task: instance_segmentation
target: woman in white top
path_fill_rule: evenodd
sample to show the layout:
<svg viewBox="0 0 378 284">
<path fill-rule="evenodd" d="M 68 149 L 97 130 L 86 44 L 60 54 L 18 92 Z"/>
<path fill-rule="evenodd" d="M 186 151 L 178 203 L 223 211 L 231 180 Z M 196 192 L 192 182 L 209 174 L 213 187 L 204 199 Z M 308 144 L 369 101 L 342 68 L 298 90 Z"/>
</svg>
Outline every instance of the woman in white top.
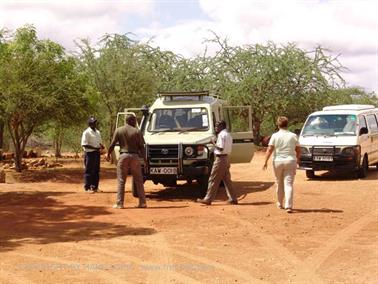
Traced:
<svg viewBox="0 0 378 284">
<path fill-rule="evenodd" d="M 292 213 L 293 201 L 293 183 L 296 172 L 297 162 L 299 161 L 300 153 L 300 149 L 297 135 L 287 130 L 288 124 L 288 119 L 285 117 L 279 117 L 277 120 L 277 124 L 279 131 L 273 134 L 270 139 L 268 148 L 267 148 L 263 170 L 267 169 L 267 163 L 272 153 L 273 153 L 273 167 L 277 185 L 277 207 L 281 209 L 285 208 L 288 213 Z M 283 208 L 283 200 L 285 196 L 285 205 Z"/>
</svg>

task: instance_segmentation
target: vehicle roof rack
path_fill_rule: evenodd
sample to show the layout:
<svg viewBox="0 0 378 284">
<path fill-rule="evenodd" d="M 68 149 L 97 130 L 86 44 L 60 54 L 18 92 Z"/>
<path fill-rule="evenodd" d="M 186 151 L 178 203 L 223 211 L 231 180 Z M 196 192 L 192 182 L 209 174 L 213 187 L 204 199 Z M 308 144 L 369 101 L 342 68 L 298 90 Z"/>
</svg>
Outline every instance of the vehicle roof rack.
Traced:
<svg viewBox="0 0 378 284">
<path fill-rule="evenodd" d="M 347 104 L 345 105 L 341 105 L 327 106 L 323 108 L 323 111 L 342 110 L 362 110 L 375 109 L 375 107 L 374 105 L 370 105 L 352 104 Z"/>
<path fill-rule="evenodd" d="M 208 96 L 206 97 L 210 97 L 219 98 L 216 96 L 211 94 L 210 95 L 208 91 L 197 91 L 193 92 L 160 92 L 156 95 L 159 97 L 163 97 L 166 100 L 172 101 L 181 100 L 203 100 L 203 97 Z"/>
</svg>

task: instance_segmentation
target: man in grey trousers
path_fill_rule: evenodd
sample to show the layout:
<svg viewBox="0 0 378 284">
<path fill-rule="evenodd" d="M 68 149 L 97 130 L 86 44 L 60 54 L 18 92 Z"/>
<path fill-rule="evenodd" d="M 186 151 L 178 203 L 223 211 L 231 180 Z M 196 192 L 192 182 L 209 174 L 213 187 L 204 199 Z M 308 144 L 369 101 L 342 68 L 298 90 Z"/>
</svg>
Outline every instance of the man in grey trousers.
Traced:
<svg viewBox="0 0 378 284">
<path fill-rule="evenodd" d="M 124 209 L 124 194 L 127 175 L 130 169 L 138 194 L 139 200 L 138 208 L 147 208 L 146 202 L 141 165 L 138 157 L 145 157 L 145 144 L 143 136 L 139 129 L 136 128 L 136 118 L 133 114 L 126 117 L 126 125 L 122 127 L 117 128 L 115 132 L 107 154 L 107 159 L 109 162 L 112 151 L 118 141 L 120 148 L 120 154 L 117 166 L 117 176 L 118 182 L 117 197 L 117 201 L 113 208 L 120 209 Z"/>
<path fill-rule="evenodd" d="M 230 159 L 229 155 L 231 154 L 233 140 L 230 134 L 226 128 L 226 121 L 221 120 L 216 123 L 216 132 L 218 133 L 217 142 L 212 141 L 215 148 L 214 152 L 215 158 L 211 173 L 208 184 L 208 188 L 206 196 L 202 199 L 197 199 L 197 202 L 208 205 L 211 205 L 211 203 L 216 196 L 220 184 L 222 180 L 223 180 L 228 198 L 228 203 L 234 205 L 238 204 L 237 197 L 233 189 L 230 171 Z"/>
</svg>

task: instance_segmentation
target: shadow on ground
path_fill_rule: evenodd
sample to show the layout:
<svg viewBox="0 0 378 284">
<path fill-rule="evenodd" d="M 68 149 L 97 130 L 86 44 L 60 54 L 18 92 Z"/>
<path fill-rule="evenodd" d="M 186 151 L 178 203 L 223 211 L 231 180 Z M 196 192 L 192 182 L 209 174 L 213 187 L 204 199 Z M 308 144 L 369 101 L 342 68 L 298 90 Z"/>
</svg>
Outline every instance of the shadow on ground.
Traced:
<svg viewBox="0 0 378 284">
<path fill-rule="evenodd" d="M 334 209 L 322 208 L 320 209 L 293 209 L 292 213 L 343 213 L 343 210 Z"/>
<path fill-rule="evenodd" d="M 8 174 L 11 174 L 14 180 L 18 182 L 30 183 L 35 182 L 43 182 L 47 181 L 61 183 L 71 183 L 78 184 L 83 183 L 83 173 L 84 169 L 80 168 L 51 168 L 53 169 L 31 170 L 25 170 L 20 173 L 13 172 Z M 110 168 L 102 168 L 100 174 L 100 179 L 116 179 L 116 169 Z"/>
<path fill-rule="evenodd" d="M 0 194 L 0 252 L 13 249 L 24 244 L 44 244 L 95 239 L 106 239 L 128 235 L 150 235 L 156 233 L 156 230 L 152 228 L 136 227 L 131 227 L 123 225 L 115 225 L 111 223 L 93 221 L 92 219 L 99 215 L 107 215 L 114 214 L 105 207 L 95 206 L 73 205 L 66 205 L 54 199 L 54 196 L 60 196 L 67 193 L 51 192 L 7 192 Z"/>
<path fill-rule="evenodd" d="M 150 192 L 146 194 L 148 198 L 159 201 L 175 201 L 194 200 L 200 196 L 200 192 L 197 183 L 190 184 L 179 185 L 176 187 L 169 187 L 159 191 L 154 192 Z M 234 190 L 235 190 L 238 197 L 239 201 L 243 199 L 248 195 L 257 192 L 264 191 L 271 187 L 275 183 L 271 182 L 247 181 L 233 181 Z M 217 196 L 215 200 L 227 200 L 227 195 L 226 195 L 224 187 L 220 187 Z"/>
<path fill-rule="evenodd" d="M 348 180 L 358 180 L 357 174 L 355 172 L 347 171 L 319 171 L 321 172 L 316 172 L 316 177 L 312 179 L 315 180 L 325 180 L 329 181 Z M 367 177 L 363 178 L 363 180 L 378 180 L 378 170 L 374 167 L 370 167 L 368 173 L 367 172 Z"/>
</svg>

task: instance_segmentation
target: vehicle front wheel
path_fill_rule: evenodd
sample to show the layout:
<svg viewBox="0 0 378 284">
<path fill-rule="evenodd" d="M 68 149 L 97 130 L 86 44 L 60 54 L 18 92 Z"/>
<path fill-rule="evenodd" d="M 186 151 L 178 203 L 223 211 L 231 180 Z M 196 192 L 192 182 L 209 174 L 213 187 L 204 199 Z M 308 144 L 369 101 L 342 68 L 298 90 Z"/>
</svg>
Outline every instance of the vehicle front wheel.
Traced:
<svg viewBox="0 0 378 284">
<path fill-rule="evenodd" d="M 315 177 L 315 172 L 312 170 L 306 170 L 306 177 L 310 179 L 316 178 Z"/>
<path fill-rule="evenodd" d="M 369 166 L 368 165 L 368 159 L 366 155 L 365 155 L 363 159 L 362 164 L 359 168 L 357 172 L 358 178 L 365 178 L 367 175 Z"/>
</svg>

